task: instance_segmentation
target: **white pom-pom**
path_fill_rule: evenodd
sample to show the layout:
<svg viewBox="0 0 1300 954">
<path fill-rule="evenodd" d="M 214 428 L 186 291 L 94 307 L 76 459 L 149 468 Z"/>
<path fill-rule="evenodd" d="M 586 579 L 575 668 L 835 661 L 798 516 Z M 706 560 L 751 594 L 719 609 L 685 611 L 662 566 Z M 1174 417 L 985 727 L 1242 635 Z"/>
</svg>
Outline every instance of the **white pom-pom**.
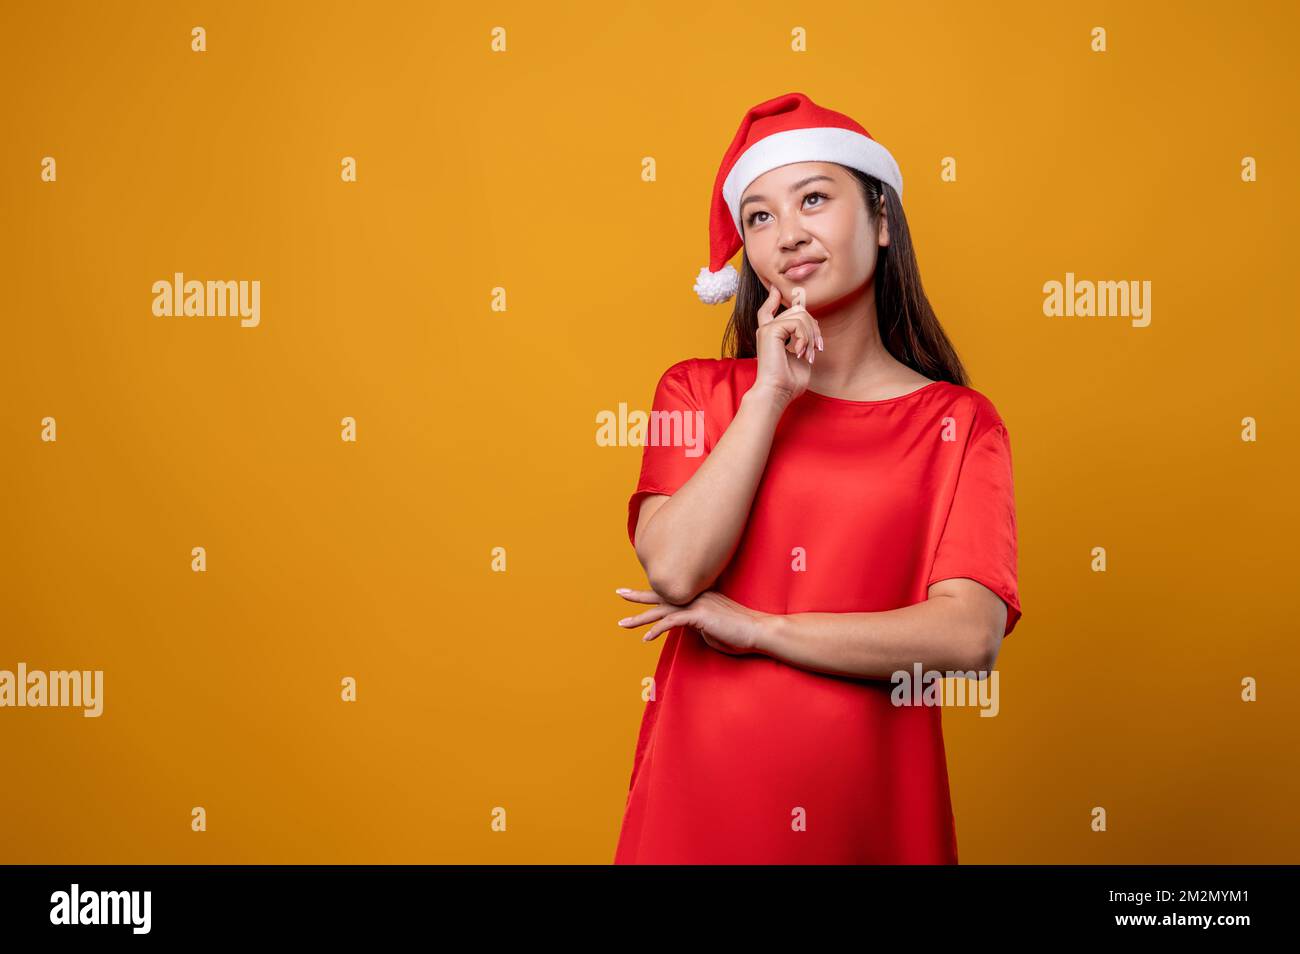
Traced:
<svg viewBox="0 0 1300 954">
<path fill-rule="evenodd" d="M 736 294 L 739 283 L 739 272 L 729 263 L 717 272 L 710 272 L 707 266 L 701 268 L 695 284 L 694 289 L 701 301 L 707 304 L 716 304 L 727 300 Z"/>
</svg>

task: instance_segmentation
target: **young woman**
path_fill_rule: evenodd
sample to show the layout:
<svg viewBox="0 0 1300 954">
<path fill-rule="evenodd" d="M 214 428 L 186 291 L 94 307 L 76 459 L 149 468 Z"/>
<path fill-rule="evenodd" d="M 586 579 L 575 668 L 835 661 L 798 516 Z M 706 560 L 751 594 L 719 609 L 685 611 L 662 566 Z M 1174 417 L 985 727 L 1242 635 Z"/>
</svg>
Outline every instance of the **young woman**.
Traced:
<svg viewBox="0 0 1300 954">
<path fill-rule="evenodd" d="M 892 157 L 855 121 L 792 92 L 749 110 L 717 174 L 711 219 L 712 268 L 702 269 L 695 291 L 708 303 L 737 296 L 720 359 L 689 358 L 668 368 L 658 382 L 638 487 L 629 502 L 628 531 L 651 588 L 617 591 L 641 610 L 619 625 L 649 627 L 645 640 L 666 634 L 638 739 L 615 863 L 956 863 L 958 855 L 938 705 L 894 705 L 894 673 L 981 673 L 992 668 L 1002 641 L 1020 618 L 1012 463 L 1007 429 L 990 400 L 974 390 L 923 292 L 901 202 L 902 178 Z M 703 426 L 703 450 L 689 435 L 696 421 Z M 743 245 L 742 272 L 725 264 Z"/>
</svg>

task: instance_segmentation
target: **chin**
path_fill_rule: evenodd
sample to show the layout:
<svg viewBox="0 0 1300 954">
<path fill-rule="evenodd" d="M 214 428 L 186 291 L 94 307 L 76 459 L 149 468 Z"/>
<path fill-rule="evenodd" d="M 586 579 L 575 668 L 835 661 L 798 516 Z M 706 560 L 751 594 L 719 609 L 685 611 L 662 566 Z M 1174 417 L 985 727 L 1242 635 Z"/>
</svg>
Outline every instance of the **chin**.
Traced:
<svg viewBox="0 0 1300 954">
<path fill-rule="evenodd" d="M 806 303 L 810 303 L 816 300 L 829 300 L 825 288 L 824 278 L 820 272 L 803 281 L 794 281 L 782 276 L 786 299 L 792 297 L 794 287 L 802 287 L 805 292 Z"/>
<path fill-rule="evenodd" d="M 834 286 L 823 288 L 816 285 L 805 286 L 805 308 L 816 318 L 818 309 L 833 305 L 838 306 L 850 301 L 862 293 L 862 289 Z"/>
</svg>

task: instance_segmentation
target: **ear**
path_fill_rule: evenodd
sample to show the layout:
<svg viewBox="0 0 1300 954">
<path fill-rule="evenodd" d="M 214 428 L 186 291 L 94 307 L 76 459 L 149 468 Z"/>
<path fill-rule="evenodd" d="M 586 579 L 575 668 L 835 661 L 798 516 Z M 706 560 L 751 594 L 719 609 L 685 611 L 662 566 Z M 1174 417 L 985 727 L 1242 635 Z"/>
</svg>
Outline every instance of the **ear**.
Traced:
<svg viewBox="0 0 1300 954">
<path fill-rule="evenodd" d="M 879 246 L 887 246 L 890 244 L 889 238 L 888 217 L 887 219 L 886 204 L 882 196 L 878 213 L 880 221 L 880 233 Z"/>
</svg>

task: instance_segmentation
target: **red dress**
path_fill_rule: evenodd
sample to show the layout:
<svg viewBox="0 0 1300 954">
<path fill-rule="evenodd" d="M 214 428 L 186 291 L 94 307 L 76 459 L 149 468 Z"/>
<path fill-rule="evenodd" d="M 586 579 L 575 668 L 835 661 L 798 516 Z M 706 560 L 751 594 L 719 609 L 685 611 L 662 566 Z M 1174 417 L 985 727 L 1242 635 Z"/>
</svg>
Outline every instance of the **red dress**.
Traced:
<svg viewBox="0 0 1300 954">
<path fill-rule="evenodd" d="M 653 687 L 641 722 L 615 864 L 878 864 L 958 862 L 939 706 L 893 706 L 894 683 L 811 672 L 762 654 L 732 655 L 713 650 L 688 626 L 664 633 Z M 1020 619 L 1015 511 L 1009 435 L 991 400 L 971 388 L 936 381 L 903 396 L 877 401 L 852 401 L 806 392 L 789 404 L 780 420 L 738 549 L 712 588 L 744 605 L 768 613 L 887 611 L 923 601 L 932 582 L 967 577 L 988 586 L 1009 605 L 1005 637 Z M 628 507 L 628 535 L 633 541 L 641 500 L 649 494 L 674 494 L 698 468 L 724 432 L 756 377 L 757 359 L 694 359 L 672 365 L 658 381 L 652 409 L 681 416 L 651 416 L 639 480 Z M 695 440 L 694 423 L 703 423 L 702 441 Z"/>
</svg>

